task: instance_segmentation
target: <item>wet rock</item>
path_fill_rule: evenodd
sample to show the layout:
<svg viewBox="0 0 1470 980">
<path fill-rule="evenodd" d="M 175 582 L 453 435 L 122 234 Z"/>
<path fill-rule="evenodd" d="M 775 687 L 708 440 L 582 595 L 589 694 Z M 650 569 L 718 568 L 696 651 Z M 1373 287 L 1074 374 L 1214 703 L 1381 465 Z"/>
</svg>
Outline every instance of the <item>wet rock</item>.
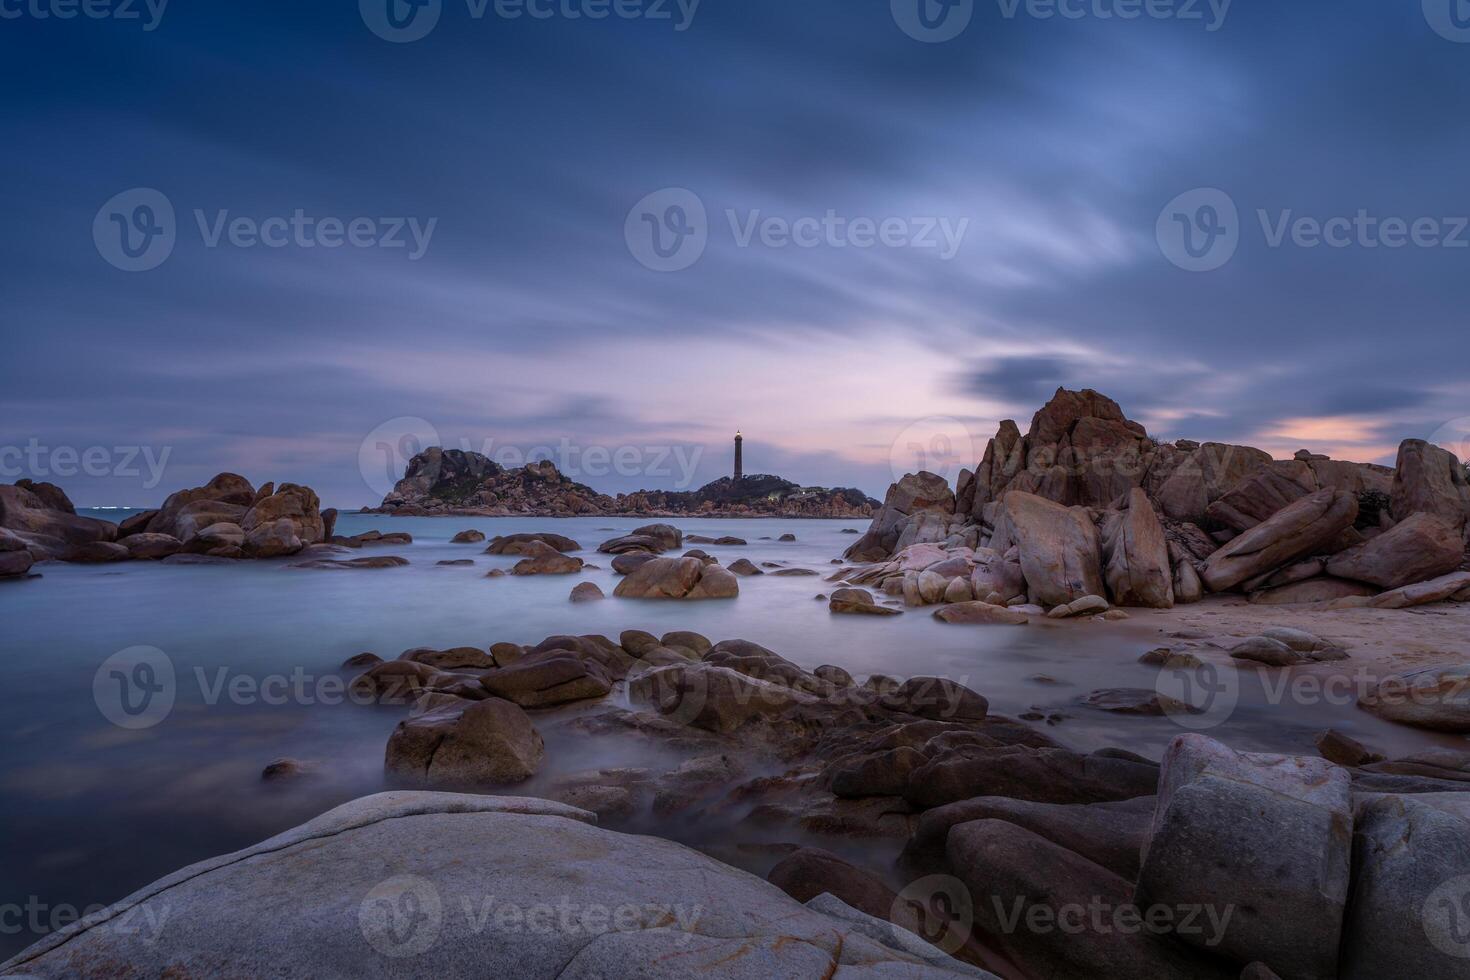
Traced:
<svg viewBox="0 0 1470 980">
<path fill-rule="evenodd" d="M 563 553 L 582 550 L 580 544 L 571 538 L 559 534 L 547 532 L 530 532 L 494 537 L 487 547 L 485 554 L 524 555 L 532 553 L 532 545 L 541 544 Z"/>
<path fill-rule="evenodd" d="M 666 632 L 659 641 L 661 646 L 668 648 L 681 648 L 689 651 L 690 655 L 688 659 L 702 659 L 715 645 L 706 637 L 696 632 L 683 630 Z"/>
<path fill-rule="evenodd" d="M 885 709 L 916 715 L 933 720 L 950 721 L 983 721 L 988 714 L 988 700 L 970 689 L 948 678 L 919 676 L 911 678 L 883 694 L 880 702 Z"/>
<path fill-rule="evenodd" d="M 452 537 L 450 543 L 455 544 L 473 544 L 485 542 L 486 538 L 485 534 L 478 530 L 470 529 L 459 532 Z"/>
<path fill-rule="evenodd" d="M 934 612 L 934 617 L 945 623 L 971 625 L 981 624 L 1024 625 L 1030 622 L 1030 616 L 1018 609 L 1013 609 L 982 602 L 969 602 L 943 606 Z"/>
<path fill-rule="evenodd" d="M 817 571 L 805 568 L 782 568 L 770 573 L 775 576 L 784 577 L 810 577 L 820 575 Z"/>
<path fill-rule="evenodd" d="M 184 549 L 188 553 L 225 557 L 242 558 L 245 532 L 237 523 L 218 522 L 210 525 L 182 540 Z"/>
<path fill-rule="evenodd" d="M 518 644 L 501 641 L 493 644 L 488 651 L 498 667 L 508 667 L 522 659 L 526 653 L 526 648 Z"/>
<path fill-rule="evenodd" d="M 544 757 L 544 742 L 523 710 L 508 701 L 492 698 L 458 707 L 450 706 L 402 721 L 389 738 L 384 766 L 390 774 L 424 785 L 496 785 L 522 782 L 536 773 Z"/>
<path fill-rule="evenodd" d="M 844 762 L 832 775 L 831 788 L 833 794 L 841 798 L 856 798 L 885 796 L 901 796 L 913 771 L 925 763 L 926 757 L 919 751 L 906 745 L 891 750 L 873 753 Z"/>
<path fill-rule="evenodd" d="M 733 562 L 728 566 L 728 570 L 735 574 L 743 576 L 756 576 L 766 574 L 747 558 L 740 558 Z"/>
<path fill-rule="evenodd" d="M 736 597 L 739 591 L 737 577 L 722 567 L 705 565 L 697 559 L 681 558 L 659 558 L 644 564 L 625 577 L 618 585 L 614 594 L 621 598 L 670 599 L 715 599 Z"/>
<path fill-rule="evenodd" d="M 1320 755 L 1328 761 L 1342 766 L 1357 767 L 1383 761 L 1383 756 L 1372 752 L 1355 739 L 1333 729 L 1329 729 L 1321 733 L 1315 738 L 1314 743 Z"/>
<path fill-rule="evenodd" d="M 1161 647 L 1147 652 L 1139 658 L 1139 663 L 1150 666 L 1172 669 L 1193 669 L 1202 666 L 1203 662 L 1198 656 L 1187 651 L 1177 651 L 1167 647 Z"/>
<path fill-rule="evenodd" d="M 415 701 L 434 684 L 449 680 L 449 676 L 431 666 L 408 660 L 394 660 L 377 663 L 352 681 L 351 690 L 358 696 L 371 698 L 383 704 L 408 704 Z"/>
<path fill-rule="evenodd" d="M 977 749 L 944 753 L 934 758 L 914 773 L 903 797 L 921 810 L 978 796 L 1001 796 L 1047 803 L 1093 803 L 1131 799 L 1155 794 L 1159 768 L 1145 763 L 1099 755 L 1084 756 L 1068 750 L 1056 748 L 1031 749 L 1012 745 L 998 749 Z"/>
<path fill-rule="evenodd" d="M 442 650 L 427 648 L 416 648 L 408 650 L 401 654 L 398 659 L 420 663 L 440 670 L 481 669 L 489 669 L 496 666 L 494 659 L 485 651 L 476 647 L 458 647 Z"/>
<path fill-rule="evenodd" d="M 854 686 L 855 680 L 849 672 L 841 667 L 830 665 L 823 665 L 816 668 L 813 672 L 816 677 L 829 683 L 838 688 L 846 688 Z"/>
<path fill-rule="evenodd" d="M 476 563 L 470 559 L 455 559 L 453 560 L 442 560 L 435 562 L 436 566 L 443 567 L 472 567 Z"/>
<path fill-rule="evenodd" d="M 28 550 L 20 550 L 0 551 L 0 578 L 20 578 L 26 576 L 34 564 L 34 559 Z"/>
<path fill-rule="evenodd" d="M 125 544 L 103 541 L 93 541 L 72 546 L 67 553 L 66 560 L 79 563 L 107 563 L 130 560 L 132 556 Z"/>
<path fill-rule="evenodd" d="M 649 705 L 663 715 L 692 726 L 717 733 L 731 733 L 749 722 L 773 717 L 794 706 L 813 703 L 813 697 L 789 686 L 752 677 L 730 668 L 707 663 L 666 666 L 641 674 L 630 682 L 629 693 L 634 703 Z"/>
<path fill-rule="evenodd" d="M 505 699 L 525 708 L 541 708 L 603 697 L 611 691 L 612 682 L 602 666 L 563 649 L 527 654 L 510 665 L 488 673 L 482 677 L 480 683 L 492 696 Z"/>
<path fill-rule="evenodd" d="M 571 602 L 578 603 L 600 600 L 606 598 L 603 592 L 594 582 L 581 582 L 572 589 L 569 598 Z"/>
<path fill-rule="evenodd" d="M 290 758 L 281 758 L 268 763 L 262 771 L 261 776 L 262 781 L 275 783 L 293 782 L 316 773 L 316 768 L 313 764 Z"/>
<path fill-rule="evenodd" d="M 1143 854 L 1135 898 L 1138 904 L 1210 903 L 1235 910 L 1214 951 L 1239 962 L 1264 961 L 1288 977 L 1334 978 L 1348 889 L 1353 824 L 1350 781 L 1346 771 L 1321 759 L 1236 752 L 1205 736 L 1189 734 L 1175 738 L 1163 760 L 1157 809 Z M 1203 947 L 1206 937 L 1181 932 L 1178 938 Z"/>
<path fill-rule="evenodd" d="M 274 492 L 264 496 L 258 495 L 238 522 L 246 538 L 246 554 L 252 557 L 272 557 L 299 551 L 300 547 L 283 551 L 295 540 L 301 547 L 326 541 L 318 496 L 310 487 L 287 483 L 274 488 Z M 252 548 L 260 549 L 258 554 L 252 552 Z M 270 530 L 260 530 L 268 525 Z"/>
<path fill-rule="evenodd" d="M 846 861 L 829 851 L 812 847 L 802 847 L 783 858 L 768 873 L 767 880 L 798 901 L 806 903 L 824 893 L 833 895 L 849 906 L 870 915 L 887 921 L 894 909 L 896 894 L 874 875 Z"/>
<path fill-rule="evenodd" d="M 632 656 L 639 657 L 661 646 L 659 638 L 648 632 L 641 630 L 625 630 L 620 634 L 619 641 L 623 649 Z"/>
<path fill-rule="evenodd" d="M 511 574 L 517 576 L 574 574 L 581 571 L 584 563 L 582 559 L 563 554 L 547 544 L 538 541 L 526 543 L 518 553 L 525 556 L 511 569 Z"/>
<path fill-rule="evenodd" d="M 1112 688 L 1096 690 L 1082 697 L 1079 702 L 1083 706 L 1118 714 L 1181 717 L 1198 710 L 1189 705 L 1151 689 Z"/>
<path fill-rule="evenodd" d="M 1357 498 L 1352 494 L 1328 489 L 1309 495 L 1288 506 L 1267 520 L 1230 541 L 1207 559 L 1202 575 L 1205 584 L 1212 592 L 1226 591 L 1254 577 L 1293 562 L 1325 546 L 1353 524 L 1358 512 Z"/>
<path fill-rule="evenodd" d="M 259 523 L 246 532 L 242 547 L 243 551 L 248 558 L 263 559 L 293 555 L 301 551 L 305 545 L 298 535 L 299 526 L 290 518 L 283 517 L 273 521 Z"/>
<path fill-rule="evenodd" d="M 1082 616 L 1096 615 L 1108 611 L 1108 603 L 1106 599 L 1098 595 L 1087 595 L 1079 598 L 1069 603 L 1054 607 L 1046 613 L 1048 618 L 1057 619 L 1072 618 Z"/>
<path fill-rule="evenodd" d="M 136 560 L 156 560 L 166 558 L 179 552 L 183 544 L 179 540 L 168 535 L 139 532 L 122 539 L 119 543 L 126 548 L 130 557 Z"/>
<path fill-rule="evenodd" d="M 1445 575 L 1456 570 L 1464 559 L 1463 525 L 1452 525 L 1437 514 L 1420 512 L 1410 515 L 1388 530 L 1364 543 L 1337 554 L 1326 564 L 1328 574 L 1340 578 L 1370 583 L 1385 589 L 1393 589 Z"/>
<path fill-rule="evenodd" d="M 634 530 L 631 534 L 609 540 L 601 544 L 598 550 L 605 553 L 620 554 L 639 551 L 656 554 L 679 548 L 683 543 L 683 534 L 678 529 L 666 524 L 652 524 Z"/>
<path fill-rule="evenodd" d="M 1442 665 L 1382 678 L 1374 688 L 1358 697 L 1359 706 L 1386 720 L 1432 730 L 1453 733 L 1470 733 L 1470 665 Z"/>
<path fill-rule="evenodd" d="M 410 564 L 408 560 L 397 556 L 373 556 L 353 559 L 318 559 L 294 563 L 287 567 L 293 568 L 327 570 L 369 570 L 402 567 Z"/>
<path fill-rule="evenodd" d="M 829 601 L 829 609 L 831 613 L 879 616 L 901 615 L 901 611 L 878 605 L 870 592 L 864 589 L 854 588 L 840 588 L 833 591 Z"/>
<path fill-rule="evenodd" d="M 348 668 L 369 667 L 384 662 L 382 658 L 375 654 L 370 652 L 365 652 L 353 656 L 344 661 L 343 666 Z"/>
</svg>

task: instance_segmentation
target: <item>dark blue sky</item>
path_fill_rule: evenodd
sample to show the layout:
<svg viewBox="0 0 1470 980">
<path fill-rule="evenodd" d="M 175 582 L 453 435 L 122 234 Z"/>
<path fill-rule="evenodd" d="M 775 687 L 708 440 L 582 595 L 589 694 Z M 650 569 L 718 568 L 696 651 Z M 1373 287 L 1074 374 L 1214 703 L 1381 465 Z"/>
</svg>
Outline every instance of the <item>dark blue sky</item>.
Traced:
<svg viewBox="0 0 1470 980">
<path fill-rule="evenodd" d="M 383 489 L 378 445 L 411 434 L 477 449 L 570 444 L 573 474 L 606 491 L 701 482 L 724 473 L 732 430 L 745 429 L 747 468 L 880 493 L 916 444 L 947 436 L 961 457 L 977 454 L 1001 417 L 1028 417 L 1057 384 L 1099 387 L 1158 435 L 1247 441 L 1282 455 L 1304 446 L 1346 457 L 1383 460 L 1402 437 L 1435 437 L 1458 449 L 1470 424 L 1470 230 L 1470 38 L 1444 0 L 1236 0 L 1227 8 L 1179 0 L 1171 17 L 1117 18 L 1129 0 L 1066 0 L 1075 20 L 1004 0 L 976 0 L 964 31 L 938 44 L 904 33 L 920 0 L 718 0 L 659 4 L 671 17 L 568 18 L 598 0 L 537 0 L 553 17 L 508 19 L 472 0 L 440 0 L 439 19 L 422 39 L 392 44 L 369 29 L 389 0 L 230 4 L 172 0 L 157 20 L 136 0 L 141 20 L 40 17 L 66 0 L 0 0 L 0 191 L 5 203 L 0 235 L 0 479 L 53 478 L 84 504 L 145 504 L 221 470 L 312 484 L 339 506 L 373 502 Z M 680 271 L 650 270 L 638 231 L 674 227 L 667 188 L 685 188 L 705 213 Z M 169 453 L 158 486 L 119 449 Z M 126 271 L 122 231 L 162 261 L 146 271 Z M 357 225 L 360 243 L 331 248 L 323 218 Z M 1217 223 L 1226 232 L 1201 259 L 1190 259 L 1170 228 L 1203 248 Z M 1335 245 L 1317 244 L 1303 217 L 1336 224 Z M 104 449 L 87 475 L 64 450 Z M 1389 218 L 1417 231 L 1399 248 Z M 313 229 L 286 231 L 298 210 Z"/>
</svg>

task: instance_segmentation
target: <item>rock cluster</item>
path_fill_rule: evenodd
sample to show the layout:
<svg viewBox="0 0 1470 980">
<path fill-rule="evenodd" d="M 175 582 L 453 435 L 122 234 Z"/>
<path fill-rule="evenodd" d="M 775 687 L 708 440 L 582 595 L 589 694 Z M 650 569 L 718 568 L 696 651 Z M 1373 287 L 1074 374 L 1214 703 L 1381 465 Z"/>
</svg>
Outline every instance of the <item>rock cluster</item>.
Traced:
<svg viewBox="0 0 1470 980">
<path fill-rule="evenodd" d="M 870 527 L 844 554 L 854 565 L 835 576 L 849 586 L 874 586 L 913 605 L 979 602 L 993 605 L 1094 608 L 1097 603 L 1160 608 L 1197 601 L 1207 592 L 1245 591 L 1257 603 L 1340 601 L 1393 607 L 1454 597 L 1455 588 L 1440 594 L 1443 578 L 1464 566 L 1470 519 L 1470 487 L 1464 466 L 1450 452 L 1414 439 L 1402 444 L 1395 469 L 1337 461 L 1305 452 L 1282 462 L 1248 446 L 1154 441 L 1111 400 L 1093 391 L 1058 391 L 1022 436 L 1015 422 L 1003 422 L 975 471 L 962 471 L 956 491 L 934 473 L 909 474 L 893 485 Z"/>
<path fill-rule="evenodd" d="M 434 447 L 412 457 L 402 478 L 374 512 L 406 516 L 456 514 L 478 516 L 534 515 L 556 517 L 587 515 L 632 516 L 774 516 L 794 518 L 871 517 L 878 503 L 852 488 L 803 487 L 776 476 L 754 475 L 740 479 L 722 478 L 693 491 L 646 491 L 608 496 L 564 476 L 551 461 L 534 462 L 520 469 L 507 469 L 479 453 Z"/>
<path fill-rule="evenodd" d="M 258 490 L 243 477 L 223 472 L 203 486 L 173 493 L 158 510 L 142 512 L 118 524 L 79 516 L 60 488 L 23 481 L 13 486 L 0 486 L 0 528 L 7 532 L 0 540 L 0 554 L 15 554 L 23 549 L 33 561 L 101 562 L 172 559 L 181 555 L 209 559 L 263 559 L 294 555 L 331 538 L 337 512 L 322 509 L 316 493 L 304 485 L 267 483 Z M 20 568 L 20 559 L 0 559 L 0 571 Z"/>
</svg>

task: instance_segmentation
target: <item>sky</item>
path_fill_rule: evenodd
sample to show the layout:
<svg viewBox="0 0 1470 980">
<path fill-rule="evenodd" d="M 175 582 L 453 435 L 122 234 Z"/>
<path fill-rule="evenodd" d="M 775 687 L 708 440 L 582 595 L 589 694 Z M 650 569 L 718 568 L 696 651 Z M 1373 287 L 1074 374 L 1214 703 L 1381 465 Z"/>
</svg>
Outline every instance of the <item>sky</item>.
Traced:
<svg viewBox="0 0 1470 980">
<path fill-rule="evenodd" d="M 434 442 L 510 461 L 544 455 L 603 492 L 694 487 L 728 472 L 734 430 L 744 431 L 746 470 L 881 494 L 917 462 L 947 473 L 976 462 L 1001 418 L 1027 420 L 1058 386 L 1099 388 L 1157 437 L 1216 440 L 1391 464 L 1399 440 L 1424 437 L 1470 455 L 1470 192 L 1470 12 L 1445 0 L 958 0 L 456 0 L 212 3 L 70 0 L 0 0 L 0 335 L 0 480 L 51 479 L 85 506 L 150 505 L 221 470 L 311 485 L 338 507 L 376 503 L 413 450 Z"/>
</svg>

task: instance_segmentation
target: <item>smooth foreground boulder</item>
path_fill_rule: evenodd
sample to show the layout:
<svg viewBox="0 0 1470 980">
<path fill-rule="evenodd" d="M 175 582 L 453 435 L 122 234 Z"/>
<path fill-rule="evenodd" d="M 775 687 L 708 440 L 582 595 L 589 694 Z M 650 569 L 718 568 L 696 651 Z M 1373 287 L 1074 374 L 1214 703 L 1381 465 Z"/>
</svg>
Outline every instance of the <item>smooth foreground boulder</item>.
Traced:
<svg viewBox="0 0 1470 980">
<path fill-rule="evenodd" d="M 806 908 L 773 885 L 670 841 L 600 830 L 592 813 L 549 801 L 401 791 L 364 797 L 253 847 L 191 866 L 155 882 L 102 912 L 52 934 L 0 967 L 5 974 L 55 978 L 116 976 L 119 966 L 139 977 L 239 975 L 287 978 L 432 976 L 582 980 L 635 976 L 658 980 L 705 976 L 760 980 L 782 977 L 936 978 L 987 974 L 906 951 L 900 935 L 888 946 L 889 931 Z"/>
<path fill-rule="evenodd" d="M 1032 599 L 1048 608 L 1066 604 L 1088 595 L 1104 595 L 1105 589 L 1101 564 L 1101 544 L 1098 531 L 1084 508 L 1069 508 L 1030 493 L 1010 491 L 1001 500 L 1001 514 L 991 548 L 1003 553 L 1013 546 L 1018 547 L 1021 568 Z"/>
<path fill-rule="evenodd" d="M 1459 568 L 1466 557 L 1461 527 L 1451 524 L 1438 514 L 1421 512 L 1413 514 L 1378 536 L 1338 554 L 1328 561 L 1326 568 L 1329 575 L 1373 584 L 1385 589 L 1393 589 L 1446 575 Z"/>
<path fill-rule="evenodd" d="M 1173 571 L 1164 530 L 1145 492 L 1139 487 L 1129 493 L 1127 510 L 1111 513 L 1103 528 L 1102 539 L 1107 561 L 1105 576 L 1110 594 L 1117 605 L 1157 608 L 1172 608 L 1174 604 Z"/>
<path fill-rule="evenodd" d="M 1326 546 L 1354 523 L 1358 513 L 1357 496 L 1345 492 L 1329 489 L 1306 496 L 1227 543 L 1208 558 L 1202 573 L 1204 584 L 1213 592 L 1226 591 L 1250 579 L 1309 555 Z"/>
<path fill-rule="evenodd" d="M 1320 758 L 1239 753 L 1204 735 L 1187 734 L 1175 738 L 1164 756 L 1153 823 L 1143 851 L 1135 898 L 1138 905 L 1200 905 L 1233 910 L 1223 934 L 1210 949 L 1244 963 L 1260 960 L 1282 976 L 1310 980 L 1330 980 L 1335 977 L 1350 870 L 1353 822 L 1350 779 L 1347 771 Z M 1179 939 L 1204 946 L 1203 937 L 1180 933 Z"/>
<path fill-rule="evenodd" d="M 1470 976 L 1470 793 L 1428 793 L 1409 796 L 1388 795 L 1369 800 L 1358 813 L 1352 894 L 1345 928 L 1340 977 L 1344 980 L 1378 980 L 1385 977 L 1446 978 Z"/>
</svg>

